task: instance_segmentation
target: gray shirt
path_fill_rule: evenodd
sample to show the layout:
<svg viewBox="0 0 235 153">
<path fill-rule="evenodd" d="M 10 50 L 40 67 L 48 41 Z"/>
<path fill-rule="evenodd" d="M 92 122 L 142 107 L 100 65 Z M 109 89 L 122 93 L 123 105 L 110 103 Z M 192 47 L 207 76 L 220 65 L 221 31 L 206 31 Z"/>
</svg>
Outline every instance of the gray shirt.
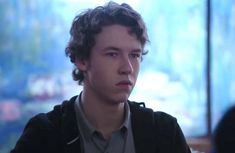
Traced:
<svg viewBox="0 0 235 153">
<path fill-rule="evenodd" d="M 118 130 L 113 132 L 111 138 L 108 140 L 104 139 L 103 135 L 93 127 L 89 121 L 87 119 L 82 109 L 82 107 L 78 96 L 77 100 L 76 98 L 75 109 L 78 126 L 82 140 L 82 147 L 84 151 L 84 153 L 135 153 L 135 150 L 133 136 L 131 124 L 131 120 L 130 115 L 131 115 L 128 103 L 125 103 L 125 117 L 124 121 L 122 125 Z"/>
</svg>

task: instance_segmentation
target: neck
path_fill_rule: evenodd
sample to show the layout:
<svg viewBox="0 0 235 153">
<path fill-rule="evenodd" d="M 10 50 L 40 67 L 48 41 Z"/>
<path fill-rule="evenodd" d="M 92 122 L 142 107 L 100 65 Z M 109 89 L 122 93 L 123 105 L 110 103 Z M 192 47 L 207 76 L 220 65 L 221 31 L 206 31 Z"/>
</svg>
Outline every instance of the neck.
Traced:
<svg viewBox="0 0 235 153">
<path fill-rule="evenodd" d="M 110 102 L 104 102 L 104 99 L 100 99 L 94 96 L 89 95 L 86 95 L 86 92 L 83 92 L 81 100 L 82 105 L 84 113 L 90 123 L 99 131 L 103 134 L 104 138 L 109 139 L 113 131 L 117 130 L 122 124 L 124 120 L 124 116 L 125 112 L 124 107 L 125 103 L 116 103 L 114 104 Z"/>
</svg>

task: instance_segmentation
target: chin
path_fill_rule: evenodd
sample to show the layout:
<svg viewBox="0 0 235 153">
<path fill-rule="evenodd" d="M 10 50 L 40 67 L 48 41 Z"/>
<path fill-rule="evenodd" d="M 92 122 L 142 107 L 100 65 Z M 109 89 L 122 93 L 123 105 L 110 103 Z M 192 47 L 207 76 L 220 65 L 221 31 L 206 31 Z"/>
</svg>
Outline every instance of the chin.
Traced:
<svg viewBox="0 0 235 153">
<path fill-rule="evenodd" d="M 109 95 L 110 100 L 116 103 L 122 103 L 127 102 L 128 99 L 130 95 L 130 93 L 124 92 L 120 92 L 118 93 L 114 93 Z"/>
<path fill-rule="evenodd" d="M 127 101 L 129 97 L 129 95 L 124 95 L 126 96 L 120 96 L 120 99 L 119 97 L 117 101 L 122 103 L 123 102 L 127 102 Z"/>
</svg>

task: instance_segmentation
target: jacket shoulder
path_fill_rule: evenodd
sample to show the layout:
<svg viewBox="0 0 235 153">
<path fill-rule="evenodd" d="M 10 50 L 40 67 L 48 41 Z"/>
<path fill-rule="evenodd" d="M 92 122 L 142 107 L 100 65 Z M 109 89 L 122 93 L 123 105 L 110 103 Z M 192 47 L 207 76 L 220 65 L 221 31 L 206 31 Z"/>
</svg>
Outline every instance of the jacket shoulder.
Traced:
<svg viewBox="0 0 235 153">
<path fill-rule="evenodd" d="M 153 117 L 155 122 L 162 122 L 170 124 L 170 123 L 177 122 L 176 118 L 169 114 L 165 112 L 161 111 L 154 111 L 153 109 L 149 108 L 146 107 L 144 102 L 140 102 L 130 101 L 128 102 L 130 106 L 131 112 L 138 113 L 142 114 L 143 113 L 149 114 L 152 118 Z"/>
<path fill-rule="evenodd" d="M 68 117 L 64 119 L 64 116 L 67 116 L 67 111 L 71 114 L 74 112 L 69 112 L 69 110 L 73 108 L 73 103 L 70 99 L 69 101 L 65 101 L 61 104 L 54 106 L 53 110 L 47 113 L 41 113 L 34 116 L 30 119 L 29 120 L 24 128 L 22 135 L 20 137 L 17 142 L 15 146 L 11 151 L 11 153 L 29 153 L 34 152 L 36 153 L 43 152 L 47 153 L 52 152 L 59 152 L 57 153 L 63 152 L 64 148 L 64 137 L 62 136 L 62 132 L 63 124 L 64 120 L 68 121 L 67 120 Z M 49 147 L 44 147 L 47 146 Z"/>
<path fill-rule="evenodd" d="M 35 153 L 46 152 L 44 153 L 55 151 L 59 153 L 58 147 L 55 147 L 62 143 L 61 142 L 59 138 L 58 140 L 58 132 L 54 127 L 53 123 L 50 121 L 45 113 L 41 113 L 41 114 L 36 115 L 29 120 L 24 129 L 22 134 L 18 140 L 15 146 L 11 151 L 11 153 L 28 153 L 35 152 Z M 45 147 L 43 146 L 48 146 L 49 143 L 50 147 Z"/>
<path fill-rule="evenodd" d="M 145 150 L 147 144 L 143 143 L 142 139 L 143 140 L 149 140 L 149 144 L 148 148 L 156 148 L 160 152 L 169 153 L 173 152 L 178 153 L 189 153 L 191 152 L 187 144 L 184 136 L 178 123 L 176 118 L 173 116 L 167 113 L 160 111 L 154 111 L 150 108 L 146 108 L 142 103 L 134 102 L 129 102 L 132 115 L 132 121 L 134 129 L 133 130 L 138 144 L 137 148 L 139 148 L 139 150 Z M 149 152 L 150 152 L 155 149 L 150 149 Z M 142 134 L 139 133 L 144 133 Z"/>
</svg>

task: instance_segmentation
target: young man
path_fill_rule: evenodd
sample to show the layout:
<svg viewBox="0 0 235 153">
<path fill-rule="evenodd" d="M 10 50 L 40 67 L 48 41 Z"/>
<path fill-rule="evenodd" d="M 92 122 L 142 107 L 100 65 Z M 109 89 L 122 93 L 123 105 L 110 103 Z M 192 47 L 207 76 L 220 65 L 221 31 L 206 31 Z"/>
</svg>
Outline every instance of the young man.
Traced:
<svg viewBox="0 0 235 153">
<path fill-rule="evenodd" d="M 11 153 L 77 153 L 180 153 L 190 153 L 190 150 L 186 142 L 183 134 L 175 118 L 163 112 L 154 112 L 150 109 L 142 107 L 139 103 L 128 101 L 128 98 L 136 82 L 142 57 L 145 54 L 144 47 L 148 39 L 145 25 L 140 15 L 127 4 L 118 4 L 110 1 L 107 5 L 88 10 L 75 17 L 70 31 L 71 37 L 65 52 L 75 66 L 73 73 L 73 77 L 79 84 L 83 85 L 83 90 L 80 95 L 72 98 L 55 107 L 53 111 L 45 114 L 40 114 L 32 118 L 26 126 L 22 135 Z"/>
</svg>

